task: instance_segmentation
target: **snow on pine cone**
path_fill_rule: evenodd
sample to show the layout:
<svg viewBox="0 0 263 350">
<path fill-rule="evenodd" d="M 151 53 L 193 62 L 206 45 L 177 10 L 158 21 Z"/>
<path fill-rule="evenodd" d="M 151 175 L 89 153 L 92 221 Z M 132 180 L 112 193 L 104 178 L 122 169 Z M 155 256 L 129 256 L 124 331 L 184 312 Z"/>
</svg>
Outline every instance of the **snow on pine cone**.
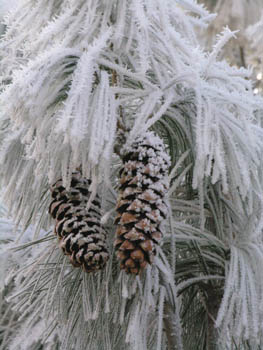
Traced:
<svg viewBox="0 0 263 350">
<path fill-rule="evenodd" d="M 109 257 L 106 245 L 106 233 L 100 223 L 101 216 L 100 207 L 100 199 L 97 194 L 89 209 L 85 209 L 91 194 L 88 189 L 91 181 L 82 177 L 81 172 L 76 172 L 72 174 L 71 186 L 69 190 L 65 189 L 62 184 L 62 179 L 60 179 L 54 184 L 51 187 L 52 196 L 53 200 L 50 205 L 49 212 L 56 221 L 55 226 L 55 233 L 60 240 L 60 246 L 65 254 L 70 256 L 71 263 L 76 267 L 82 266 L 86 272 L 92 272 L 103 268 Z"/>
<path fill-rule="evenodd" d="M 115 247 L 117 251 L 117 256 L 120 261 L 122 267 L 127 273 L 138 274 L 147 266 L 147 263 L 151 264 L 156 251 L 156 244 L 159 244 L 162 237 L 160 225 L 167 215 L 167 206 L 164 199 L 168 189 L 168 169 L 170 165 L 170 157 L 165 151 L 163 141 L 156 135 L 152 132 L 149 132 L 137 138 L 132 145 L 124 150 L 123 162 L 124 164 L 120 172 L 119 192 L 119 196 L 117 204 L 117 216 L 114 223 L 118 224 L 115 241 Z"/>
</svg>

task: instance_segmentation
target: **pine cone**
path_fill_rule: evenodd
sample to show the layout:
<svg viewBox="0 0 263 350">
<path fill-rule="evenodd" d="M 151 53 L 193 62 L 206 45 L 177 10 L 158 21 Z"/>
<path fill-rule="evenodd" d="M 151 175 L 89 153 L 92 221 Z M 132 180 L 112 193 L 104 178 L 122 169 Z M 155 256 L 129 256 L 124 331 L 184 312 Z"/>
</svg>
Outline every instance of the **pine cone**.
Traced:
<svg viewBox="0 0 263 350">
<path fill-rule="evenodd" d="M 82 178 L 80 171 L 72 174 L 71 186 L 68 191 L 63 187 L 61 178 L 51 186 L 51 191 L 53 200 L 50 205 L 49 212 L 56 221 L 55 228 L 55 232 L 60 240 L 60 246 L 65 254 L 70 256 L 70 260 L 73 265 L 77 267 L 82 266 L 86 272 L 92 272 L 103 268 L 109 257 L 106 244 L 106 233 L 100 223 L 101 216 L 100 207 L 100 199 L 97 194 L 88 210 L 86 208 L 90 195 L 88 188 L 91 183 L 89 179 Z"/>
<path fill-rule="evenodd" d="M 130 147 L 125 149 L 123 160 L 124 165 L 120 172 L 119 191 L 119 196 L 117 204 L 117 216 L 114 222 L 118 225 L 116 234 L 115 245 L 117 252 L 117 256 L 121 263 L 121 268 L 125 270 L 127 273 L 138 274 L 147 266 L 147 263 L 151 264 L 156 251 L 156 245 L 160 243 L 162 236 L 160 225 L 167 215 L 167 207 L 164 200 L 168 187 L 168 169 L 170 165 L 170 158 L 166 152 L 162 140 L 152 132 L 147 132 L 146 134 L 138 138 Z"/>
</svg>

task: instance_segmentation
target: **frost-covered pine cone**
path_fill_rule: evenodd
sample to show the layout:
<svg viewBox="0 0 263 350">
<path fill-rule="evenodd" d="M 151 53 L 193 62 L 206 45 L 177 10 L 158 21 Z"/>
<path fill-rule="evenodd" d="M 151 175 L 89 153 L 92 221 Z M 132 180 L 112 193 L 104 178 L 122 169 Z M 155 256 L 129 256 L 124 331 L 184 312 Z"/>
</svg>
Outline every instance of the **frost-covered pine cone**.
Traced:
<svg viewBox="0 0 263 350">
<path fill-rule="evenodd" d="M 60 246 L 65 254 L 70 256 L 70 260 L 73 265 L 77 267 L 82 266 L 85 271 L 90 272 L 102 269 L 105 265 L 109 257 L 106 244 L 106 233 L 100 222 L 101 217 L 100 204 L 100 199 L 97 194 L 88 210 L 86 208 L 90 195 L 88 188 L 90 184 L 90 180 L 83 178 L 80 172 L 77 172 L 72 175 L 71 185 L 68 191 L 63 187 L 61 178 L 51 186 L 52 196 L 53 200 L 50 205 L 49 212 L 56 221 L 55 228 L 55 232 L 60 240 Z"/>
<path fill-rule="evenodd" d="M 151 264 L 156 251 L 156 245 L 160 242 L 162 235 L 160 225 L 167 215 L 167 207 L 164 200 L 168 187 L 168 171 L 170 164 L 170 158 L 166 151 L 162 140 L 152 132 L 147 131 L 143 136 L 138 137 L 132 145 L 124 150 L 123 167 L 120 172 L 119 196 L 117 204 L 117 216 L 114 222 L 118 225 L 116 234 L 115 245 L 117 252 L 117 256 L 121 263 L 121 268 L 128 273 L 137 274 L 146 267 L 147 263 Z"/>
</svg>

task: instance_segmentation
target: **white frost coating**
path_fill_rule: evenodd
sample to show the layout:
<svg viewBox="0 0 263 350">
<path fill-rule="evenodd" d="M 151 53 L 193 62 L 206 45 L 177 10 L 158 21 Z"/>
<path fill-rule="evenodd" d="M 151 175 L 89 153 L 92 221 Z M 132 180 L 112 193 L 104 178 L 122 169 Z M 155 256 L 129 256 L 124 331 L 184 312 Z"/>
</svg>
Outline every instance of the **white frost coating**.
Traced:
<svg viewBox="0 0 263 350">
<path fill-rule="evenodd" d="M 199 243 L 202 248 L 212 245 L 222 251 L 230 251 L 230 261 L 206 253 L 205 258 L 223 270 L 226 264 L 226 284 L 217 322 L 220 331 L 238 340 L 244 335 L 248 338 L 260 338 L 263 324 L 262 257 L 262 200 L 263 196 L 262 173 L 263 133 L 255 111 L 262 108 L 262 101 L 254 96 L 251 83 L 248 79 L 250 71 L 231 67 L 225 62 L 218 61 L 218 53 L 233 33 L 224 30 L 211 54 L 204 52 L 195 35 L 195 26 L 205 28 L 214 17 L 194 0 L 20 0 L 18 9 L 6 16 L 7 31 L 0 44 L 0 70 L 2 86 L 0 115 L 1 171 L 6 198 L 17 221 L 27 226 L 30 222 L 38 222 L 38 229 L 51 226 L 46 212 L 49 204 L 48 185 L 62 176 L 64 185 L 69 185 L 72 171 L 81 166 L 85 176 L 92 176 L 94 193 L 102 180 L 107 184 L 103 186 L 106 212 L 110 213 L 116 202 L 114 190 L 120 161 L 117 143 L 121 126 L 129 148 L 133 141 L 151 126 L 164 139 L 168 148 L 183 144 L 175 158 L 180 160 L 171 175 L 173 185 L 170 190 L 172 239 L 167 226 L 163 247 L 165 254 L 156 257 L 156 265 L 146 271 L 146 279 L 139 282 L 122 276 L 120 283 L 116 282 L 117 271 L 113 261 L 101 277 L 90 276 L 79 286 L 74 281 L 80 281 L 68 266 L 62 265 L 62 259 L 54 249 L 42 254 L 37 262 L 19 272 L 15 282 L 17 307 L 25 315 L 27 311 L 27 294 L 32 296 L 32 314 L 21 330 L 32 332 L 32 325 L 44 308 L 46 314 L 64 324 L 61 334 L 63 349 L 94 349 L 94 342 L 102 340 L 103 332 L 87 332 L 86 320 L 94 318 L 92 329 L 105 329 L 105 339 L 111 331 L 113 339 L 111 346 L 126 337 L 138 350 L 148 350 L 147 339 L 155 339 L 158 331 L 160 289 L 165 275 L 169 285 L 174 287 L 174 277 L 169 271 L 177 272 L 175 261 L 179 250 L 174 246 L 178 241 Z M 151 159 L 151 171 L 157 178 L 164 165 L 165 153 L 155 158 L 150 150 L 144 154 Z M 180 189 L 189 181 L 194 198 L 187 202 Z M 234 0 L 231 9 L 232 14 L 244 12 L 244 4 L 249 2 Z M 262 29 L 261 21 L 251 31 L 256 47 L 261 48 L 255 34 Z M 215 218 L 216 235 L 206 229 L 207 219 Z M 169 181 L 147 191 L 154 203 L 154 190 L 162 192 Z M 107 290 L 107 319 L 103 317 L 105 290 Z M 19 334 L 14 340 L 13 349 L 19 344 Z M 170 295 L 167 291 L 176 289 L 166 287 L 165 302 Z M 78 337 L 71 336 L 72 329 L 78 329 Z M 108 338 L 103 340 L 105 348 L 110 347 Z M 180 317 L 174 314 L 179 329 Z M 164 259 L 166 252 L 173 258 Z M 213 195 L 210 188 L 219 190 Z M 169 135 L 174 135 L 171 146 Z M 111 226 L 112 217 L 106 223 Z M 142 166 L 137 172 L 146 170 Z"/>
</svg>

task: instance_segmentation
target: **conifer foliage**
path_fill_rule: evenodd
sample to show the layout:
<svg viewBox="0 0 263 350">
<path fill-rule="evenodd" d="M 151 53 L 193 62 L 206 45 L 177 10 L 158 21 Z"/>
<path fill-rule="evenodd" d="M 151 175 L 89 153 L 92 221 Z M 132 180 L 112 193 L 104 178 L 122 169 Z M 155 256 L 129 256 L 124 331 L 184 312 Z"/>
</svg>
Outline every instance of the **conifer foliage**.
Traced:
<svg viewBox="0 0 263 350">
<path fill-rule="evenodd" d="M 254 95 L 248 70 L 235 68 L 218 59 L 223 45 L 235 35 L 228 28 L 219 36 L 211 52 L 203 50 L 195 29 L 206 28 L 215 17 L 194 0 L 21 0 L 17 9 L 6 18 L 6 32 L 0 42 L 0 78 L 2 83 L 0 97 L 0 172 L 5 202 L 22 231 L 32 225 L 36 226 L 33 245 L 41 247 L 18 271 L 11 303 L 23 320 L 9 350 L 36 350 L 30 346 L 21 346 L 21 335 L 27 336 L 42 319 L 36 336 L 40 339 L 44 350 L 58 349 L 52 337 L 58 336 L 62 350 L 122 350 L 128 347 L 132 350 L 182 350 L 227 349 L 263 346 L 263 278 L 260 268 L 263 264 L 263 180 L 262 171 L 263 133 L 258 111 L 262 108 L 262 100 Z M 55 230 L 61 249 L 52 233 L 54 226 L 48 211 L 55 220 Z"/>
<path fill-rule="evenodd" d="M 156 246 L 162 238 L 162 234 L 160 225 L 167 215 L 167 207 L 164 200 L 165 195 L 168 189 L 168 169 L 170 164 L 170 160 L 168 154 L 166 154 L 162 140 L 151 132 L 147 132 L 135 140 L 130 147 L 126 147 L 123 157 L 124 165 L 120 172 L 119 198 L 117 204 L 117 210 L 118 214 L 115 221 L 118 225 L 116 236 L 115 244 L 117 251 L 117 255 L 121 262 L 121 268 L 129 273 L 136 274 L 153 262 L 153 257 L 156 252 Z"/>
<path fill-rule="evenodd" d="M 63 185 L 62 179 L 59 179 L 51 188 L 52 196 L 53 200 L 50 205 L 49 212 L 56 221 L 55 228 L 55 233 L 60 240 L 60 246 L 65 254 L 70 256 L 70 261 L 74 267 L 78 267 L 82 266 L 86 272 L 90 272 L 102 269 L 105 265 L 109 257 L 106 246 L 106 233 L 100 223 L 101 216 L 100 209 L 100 199 L 98 195 L 90 204 L 89 209 L 87 207 L 91 194 L 88 189 L 91 181 L 82 177 L 80 172 L 73 173 L 69 190 L 67 190 Z"/>
</svg>

